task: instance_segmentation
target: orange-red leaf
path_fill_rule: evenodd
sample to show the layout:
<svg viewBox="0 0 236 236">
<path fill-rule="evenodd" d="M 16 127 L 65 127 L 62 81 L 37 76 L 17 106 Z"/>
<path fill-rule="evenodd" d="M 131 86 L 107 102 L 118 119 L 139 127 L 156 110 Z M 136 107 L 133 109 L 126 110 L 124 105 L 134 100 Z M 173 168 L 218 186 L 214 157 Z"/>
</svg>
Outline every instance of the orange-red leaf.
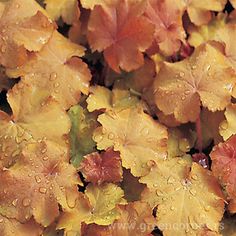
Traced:
<svg viewBox="0 0 236 236">
<path fill-rule="evenodd" d="M 166 55 L 171 55 L 179 49 L 181 45 L 181 41 L 184 42 L 186 35 L 182 25 L 182 18 L 183 12 L 178 5 L 175 0 L 148 0 L 148 5 L 145 14 L 148 18 L 155 26 L 155 43 L 157 43 L 161 51 Z"/>
<path fill-rule="evenodd" d="M 141 0 L 136 1 L 132 0 L 122 0 L 100 5 L 95 7 L 91 14 L 90 20 L 88 26 L 88 37 L 89 43 L 93 51 L 98 50 L 99 52 L 104 51 L 105 58 L 110 67 L 117 72 L 120 72 L 120 69 L 127 71 L 130 71 L 138 68 L 144 63 L 143 52 L 149 47 L 153 39 L 154 27 L 149 21 L 149 20 L 142 15 L 145 10 L 146 2 Z"/>
<path fill-rule="evenodd" d="M 212 152 L 211 152 L 210 156 L 212 160 L 212 170 L 214 174 L 219 180 L 225 189 L 228 195 L 228 199 L 230 200 L 230 204 L 234 206 L 232 210 L 233 214 L 234 213 L 236 212 L 236 206 L 235 208 L 236 200 L 236 187 L 235 189 L 236 183 L 236 135 L 232 135 L 226 142 L 218 144 L 218 145 L 214 147 Z"/>
<path fill-rule="evenodd" d="M 42 234 L 42 227 L 38 224 L 32 219 L 27 222 L 23 224 L 14 219 L 9 219 L 0 215 L 0 231 L 2 236 L 16 236 L 14 235 L 21 236 L 38 236 Z"/>
<path fill-rule="evenodd" d="M 80 165 L 80 170 L 85 177 L 85 180 L 94 184 L 101 184 L 105 182 L 114 182 L 112 183 L 120 182 L 122 179 L 122 169 L 120 156 L 119 152 L 115 152 L 111 148 L 100 154 L 96 152 L 86 155 Z"/>
</svg>

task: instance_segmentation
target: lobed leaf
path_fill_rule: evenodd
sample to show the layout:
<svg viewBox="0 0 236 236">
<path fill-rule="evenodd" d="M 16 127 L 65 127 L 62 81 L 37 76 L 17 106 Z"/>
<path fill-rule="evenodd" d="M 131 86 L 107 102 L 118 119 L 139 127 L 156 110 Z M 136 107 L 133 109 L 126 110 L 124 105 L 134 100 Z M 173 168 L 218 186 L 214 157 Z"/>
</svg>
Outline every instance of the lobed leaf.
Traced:
<svg viewBox="0 0 236 236">
<path fill-rule="evenodd" d="M 149 203 L 151 207 L 157 206 L 157 226 L 163 231 L 166 236 L 175 234 L 181 236 L 190 234 L 199 235 L 202 230 L 206 229 L 217 233 L 219 229 L 219 222 L 223 216 L 224 208 L 224 196 L 217 181 L 210 171 L 206 170 L 196 163 L 191 164 L 189 161 L 178 158 L 174 158 L 160 162 L 155 168 L 154 167 L 148 175 L 140 179 L 140 182 L 147 184 L 147 187 L 142 194 L 142 200 Z"/>
<path fill-rule="evenodd" d="M 92 11 L 88 26 L 88 39 L 91 49 L 95 51 L 103 52 L 106 60 L 110 67 L 116 72 L 120 73 L 120 69 L 127 71 L 130 71 L 138 68 L 144 63 L 143 52 L 151 45 L 154 31 L 154 26 L 142 15 L 145 10 L 145 1 L 122 0 L 106 3 L 108 4 L 97 5 Z"/>
</svg>

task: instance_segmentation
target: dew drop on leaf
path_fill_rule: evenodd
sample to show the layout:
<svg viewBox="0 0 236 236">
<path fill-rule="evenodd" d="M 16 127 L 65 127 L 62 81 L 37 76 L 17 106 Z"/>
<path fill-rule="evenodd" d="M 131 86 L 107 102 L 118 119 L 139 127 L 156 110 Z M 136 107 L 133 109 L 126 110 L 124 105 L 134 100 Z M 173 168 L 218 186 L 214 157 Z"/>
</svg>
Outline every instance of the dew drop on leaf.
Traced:
<svg viewBox="0 0 236 236">
<path fill-rule="evenodd" d="M 36 175 L 35 178 L 36 182 L 39 183 L 41 182 L 41 178 L 40 177 Z"/>
<path fill-rule="evenodd" d="M 45 187 L 40 187 L 39 190 L 40 193 L 45 194 L 46 194 L 47 190 Z"/>
<path fill-rule="evenodd" d="M 24 198 L 22 203 L 24 207 L 26 207 L 30 205 L 31 201 L 29 198 Z"/>
</svg>

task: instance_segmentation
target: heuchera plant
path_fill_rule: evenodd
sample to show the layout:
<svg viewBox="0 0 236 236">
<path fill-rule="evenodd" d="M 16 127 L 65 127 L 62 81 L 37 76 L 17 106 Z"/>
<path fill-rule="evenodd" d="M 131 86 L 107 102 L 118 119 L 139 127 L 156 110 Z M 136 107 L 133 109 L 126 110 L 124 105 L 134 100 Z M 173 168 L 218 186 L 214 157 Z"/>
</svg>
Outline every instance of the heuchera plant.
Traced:
<svg viewBox="0 0 236 236">
<path fill-rule="evenodd" d="M 236 44 L 236 1 L 216 0 L 32 0 L 1 0 L 0 5 L 0 236 L 158 236 L 234 236 L 236 231 L 235 217 L 236 209 Z"/>
</svg>

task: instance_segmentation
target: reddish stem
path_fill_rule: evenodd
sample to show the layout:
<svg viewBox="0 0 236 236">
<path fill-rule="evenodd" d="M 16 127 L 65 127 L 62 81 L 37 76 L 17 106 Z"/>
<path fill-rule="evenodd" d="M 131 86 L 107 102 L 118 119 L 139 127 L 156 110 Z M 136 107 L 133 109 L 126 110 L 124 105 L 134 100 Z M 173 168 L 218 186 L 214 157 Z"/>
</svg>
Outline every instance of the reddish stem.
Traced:
<svg viewBox="0 0 236 236">
<path fill-rule="evenodd" d="M 201 143 L 203 143 L 202 130 L 201 125 L 200 114 L 198 118 L 196 121 L 196 125 L 197 139 L 197 148 L 201 154 L 203 148 L 203 144 Z"/>
</svg>

